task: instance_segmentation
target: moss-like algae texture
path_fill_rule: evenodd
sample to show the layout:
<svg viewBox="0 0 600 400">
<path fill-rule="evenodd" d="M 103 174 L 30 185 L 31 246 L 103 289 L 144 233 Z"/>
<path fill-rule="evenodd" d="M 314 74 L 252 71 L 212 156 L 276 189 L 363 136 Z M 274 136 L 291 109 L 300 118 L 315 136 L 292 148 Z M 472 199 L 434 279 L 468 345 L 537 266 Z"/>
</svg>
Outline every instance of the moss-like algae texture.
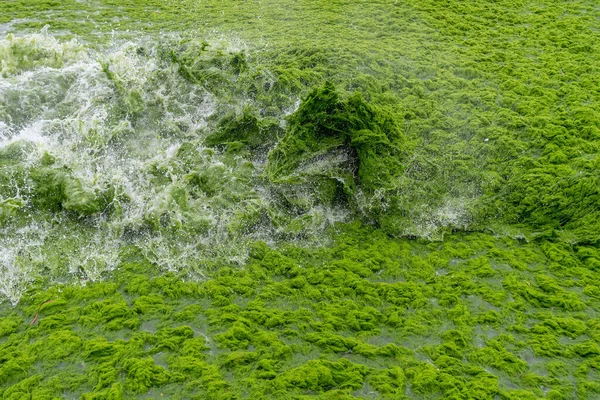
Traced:
<svg viewBox="0 0 600 400">
<path fill-rule="evenodd" d="M 357 223 L 338 227 L 334 245 L 310 249 L 287 245 L 275 250 L 262 242 L 254 242 L 246 268 L 221 267 L 203 282 L 189 282 L 174 274 L 156 274 L 157 268 L 133 247 L 123 251 L 121 263 L 111 278 L 83 286 L 58 285 L 43 291 L 33 287 L 15 308 L 3 307 L 0 322 L 0 397 L 8 399 L 37 398 L 123 399 L 139 396 L 157 398 L 207 399 L 260 398 L 324 398 L 565 399 L 594 399 L 600 395 L 597 367 L 600 361 L 599 270 L 592 266 L 600 260 L 600 251 L 590 246 L 569 246 L 548 242 L 534 244 L 482 234 L 456 234 L 442 242 L 391 238 L 380 231 Z"/>
<path fill-rule="evenodd" d="M 131 398 L 214 399 L 600 399 L 600 89 L 599 10 L 595 1 L 317 1 L 37 1 L 7 0 L 0 3 L 0 32 L 10 34 L 0 43 L 0 73 L 8 88 L 0 101 L 0 165 L 0 227 L 10 238 L 42 243 L 0 256 L 0 293 L 16 304 L 0 303 L 0 399 L 127 399 Z M 32 160 L 37 146 L 28 140 L 10 141 L 15 132 L 28 129 L 41 117 L 60 120 L 73 102 L 63 89 L 76 80 L 68 71 L 49 92 L 38 91 L 21 101 L 19 79 L 34 74 L 42 86 L 46 74 L 89 61 L 91 48 L 99 50 L 96 85 L 105 85 L 98 101 L 109 105 L 106 126 L 79 126 L 80 137 L 67 149 L 85 157 L 106 157 L 109 151 L 151 136 L 179 139 L 165 160 L 153 160 L 144 167 L 156 195 L 134 223 L 122 217 L 136 200 L 118 182 L 97 174 L 90 178 L 50 149 Z M 131 42 L 126 68 L 102 50 Z M 197 132 L 185 118 L 205 105 L 212 113 Z M 136 241 L 132 237 L 164 240 L 171 252 Z M 328 223 L 327 210 L 341 210 L 345 223 Z M 147 64 L 145 83 L 127 71 Z M 108 245 L 94 233 L 108 231 L 119 244 Z M 28 236 L 40 226 L 49 227 L 45 237 Z M 191 97 L 170 102 L 168 90 Z M 227 248 L 233 256 L 224 258 L 214 244 Z M 202 256 L 186 260 L 181 254 L 195 251 Z M 214 238 L 208 245 L 193 240 L 201 236 Z M 227 51 L 214 43 L 229 42 Z"/>
</svg>

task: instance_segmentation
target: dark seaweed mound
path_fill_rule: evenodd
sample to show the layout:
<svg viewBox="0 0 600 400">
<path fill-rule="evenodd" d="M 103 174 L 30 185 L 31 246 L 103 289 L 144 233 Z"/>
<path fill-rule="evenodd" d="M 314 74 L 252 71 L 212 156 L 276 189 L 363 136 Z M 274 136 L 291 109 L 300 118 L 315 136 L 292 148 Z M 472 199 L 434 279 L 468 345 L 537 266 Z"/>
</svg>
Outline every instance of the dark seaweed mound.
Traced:
<svg viewBox="0 0 600 400">
<path fill-rule="evenodd" d="M 297 111 L 288 118 L 288 125 L 286 133 L 269 155 L 266 173 L 271 182 L 287 185 L 302 185 L 313 188 L 319 201 L 326 204 L 336 201 L 345 201 L 356 211 L 362 211 L 377 221 L 380 214 L 385 211 L 385 196 L 394 190 L 403 170 L 402 161 L 405 157 L 405 139 L 391 114 L 379 107 L 368 103 L 359 91 L 343 99 L 331 83 L 327 82 L 323 86 L 312 90 L 300 105 Z M 370 204 L 365 208 L 365 200 Z"/>
</svg>

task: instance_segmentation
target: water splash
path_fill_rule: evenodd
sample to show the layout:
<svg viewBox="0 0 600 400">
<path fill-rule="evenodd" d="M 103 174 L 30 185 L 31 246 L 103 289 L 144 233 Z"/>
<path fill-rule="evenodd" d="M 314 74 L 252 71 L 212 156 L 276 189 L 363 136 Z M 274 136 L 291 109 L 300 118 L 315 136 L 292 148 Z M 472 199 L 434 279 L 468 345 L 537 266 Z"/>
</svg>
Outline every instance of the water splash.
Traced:
<svg viewBox="0 0 600 400">
<path fill-rule="evenodd" d="M 344 146 L 301 159 L 287 177 L 277 182 L 267 179 L 268 155 L 301 107 L 298 95 L 291 97 L 275 74 L 250 56 L 249 48 L 241 40 L 221 37 L 213 43 L 174 37 L 115 41 L 97 50 L 76 41 L 62 42 L 44 33 L 19 37 L 10 36 L 0 42 L 0 54 L 4 56 L 0 81 L 0 228 L 14 250 L 3 252 L 3 295 L 15 302 L 29 281 L 40 280 L 94 281 L 102 278 L 117 266 L 123 246 L 134 246 L 159 267 L 202 280 L 207 270 L 226 264 L 243 264 L 251 241 L 274 243 L 284 240 L 313 245 L 326 242 L 323 232 L 338 222 L 357 217 L 377 222 L 376 213 L 387 213 L 386 222 L 396 234 L 433 238 L 445 229 L 464 229 L 470 222 L 470 209 L 476 196 L 477 184 L 461 185 L 449 171 L 452 167 L 452 154 L 435 158 L 443 164 L 432 166 L 425 161 L 428 155 L 416 148 L 403 173 L 389 172 L 385 188 L 369 181 L 369 189 L 352 182 L 357 155 Z M 45 267 L 19 264 L 17 252 L 44 261 Z M 26 227 L 35 234 L 34 246 L 17 233 Z M 375 110 L 357 95 L 347 101 Z M 328 191 L 326 203 L 315 191 L 315 184 Z M 353 194 L 352 200 L 344 203 L 340 188 Z M 373 167 L 376 182 L 380 171 Z"/>
<path fill-rule="evenodd" d="M 203 139 L 213 130 L 221 115 L 243 109 L 248 99 L 222 94 L 219 89 L 210 90 L 211 82 L 205 84 L 191 83 L 171 57 L 178 44 L 158 44 L 145 40 L 115 42 L 106 50 L 93 50 L 75 41 L 65 43 L 42 34 L 8 38 L 0 42 L 0 53 L 4 55 L 0 83 L 0 151 L 6 162 L 0 164 L 2 176 L 13 183 L 0 191 L 1 200 L 22 199 L 23 203 L 16 214 L 2 219 L 3 247 L 0 293 L 15 303 L 29 282 L 43 277 L 53 280 L 68 279 L 83 282 L 100 279 L 118 264 L 120 248 L 133 244 L 161 268 L 201 278 L 205 269 L 220 263 L 243 264 L 249 241 L 315 237 L 327 226 L 346 218 L 347 211 L 331 210 L 315 205 L 300 216 L 274 210 L 272 192 L 262 185 L 260 176 L 265 156 L 258 156 L 255 162 L 203 146 Z M 214 51 L 198 62 L 211 63 L 211 58 L 245 51 L 244 43 L 235 41 L 213 44 Z M 281 111 L 280 124 L 294 102 L 293 98 Z M 19 254 L 38 260 L 38 264 L 21 262 Z M 288 221 L 299 220 L 294 229 L 288 229 Z M 18 234 L 26 227 L 29 237 Z"/>
</svg>

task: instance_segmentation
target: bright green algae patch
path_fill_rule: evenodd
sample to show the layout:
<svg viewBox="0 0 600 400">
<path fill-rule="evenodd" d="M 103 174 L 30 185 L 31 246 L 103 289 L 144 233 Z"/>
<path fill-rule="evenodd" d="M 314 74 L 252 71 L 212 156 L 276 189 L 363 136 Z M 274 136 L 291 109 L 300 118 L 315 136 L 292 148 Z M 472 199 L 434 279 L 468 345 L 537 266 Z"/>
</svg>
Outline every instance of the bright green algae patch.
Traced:
<svg viewBox="0 0 600 400">
<path fill-rule="evenodd" d="M 107 105 L 106 124 L 78 126 L 85 155 L 104 156 L 107 150 L 141 138 L 149 121 L 160 121 L 147 136 L 175 139 L 172 153 L 145 166 L 152 187 L 158 189 L 139 219 L 120 224 L 132 199 L 111 179 L 90 181 L 59 155 L 48 152 L 28 164 L 35 147 L 23 140 L 0 149 L 0 228 L 9 227 L 13 238 L 42 246 L 17 250 L 6 276 L 19 278 L 0 282 L 0 291 L 16 302 L 25 282 L 32 286 L 15 308 L 2 305 L 0 324 L 0 398 L 317 398 L 592 399 L 600 397 L 599 243 L 600 237 L 600 65 L 598 7 L 595 1 L 269 1 L 4 1 L 0 4 L 0 32 L 15 32 L 0 45 L 1 74 L 10 80 L 37 73 L 35 81 L 54 80 L 58 87 L 72 85 L 74 74 L 52 79 L 40 73 L 68 67 L 90 56 L 89 48 L 120 47 L 114 40 L 134 40 L 119 55 L 99 53 L 93 68 L 102 72 L 92 87 L 107 87 L 94 106 Z M 39 90 L 25 101 L 14 91 L 0 100 L 0 122 L 24 128 L 48 105 L 61 105 L 47 117 L 60 119 L 70 100 L 59 90 Z M 205 104 L 198 100 L 204 89 L 217 98 L 214 113 L 200 135 L 184 117 Z M 318 224 L 337 208 L 366 223 L 325 231 Z M 336 237 L 332 245 L 317 249 L 288 242 L 308 237 Z M 19 36 L 23 31 L 36 32 L 48 25 L 51 35 L 65 37 L 59 44 L 51 37 Z M 275 247 L 253 242 L 256 229 L 263 227 Z M 168 101 L 158 85 L 180 95 L 194 94 L 181 102 Z M 196 240 L 208 236 L 198 255 L 185 260 L 181 253 L 198 251 Z M 28 236 L 40 226 L 51 226 L 47 237 Z M 389 236 L 436 237 L 443 241 L 393 239 Z M 224 38 L 234 46 L 226 52 L 214 45 Z M 221 247 L 231 251 L 236 262 L 222 256 Z"/>
<path fill-rule="evenodd" d="M 15 308 L 3 307 L 0 322 L 0 396 L 5 399 L 32 397 L 37 399 L 68 398 L 96 399 L 147 398 L 371 398 L 524 399 L 594 399 L 600 394 L 597 368 L 600 361 L 600 252 L 595 247 L 566 245 L 550 242 L 528 243 L 482 234 L 456 234 L 442 243 L 393 239 L 376 230 L 358 224 L 339 226 L 334 245 L 313 250 L 289 245 L 274 249 L 261 242 L 254 243 L 245 268 L 219 267 L 204 282 L 186 281 L 174 274 L 155 274 L 157 268 L 134 249 L 123 250 L 122 260 L 113 276 L 101 282 L 58 286 L 42 291 L 32 288 Z"/>
</svg>

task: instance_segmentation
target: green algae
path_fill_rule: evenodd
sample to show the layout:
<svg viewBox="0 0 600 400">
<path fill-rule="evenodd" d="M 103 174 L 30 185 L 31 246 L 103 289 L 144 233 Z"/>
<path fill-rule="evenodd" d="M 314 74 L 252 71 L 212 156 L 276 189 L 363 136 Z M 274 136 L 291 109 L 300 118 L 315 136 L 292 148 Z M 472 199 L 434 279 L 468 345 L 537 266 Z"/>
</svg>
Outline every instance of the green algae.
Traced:
<svg viewBox="0 0 600 400">
<path fill-rule="evenodd" d="M 239 116 L 234 113 L 224 116 L 219 122 L 214 133 L 209 136 L 205 139 L 204 143 L 209 146 L 226 145 L 229 151 L 237 151 L 244 147 L 248 147 L 248 150 L 260 152 L 272 146 L 282 134 L 278 121 L 274 119 L 260 119 L 250 108 L 245 108 Z"/>
<path fill-rule="evenodd" d="M 597 279 L 596 272 L 582 267 L 593 248 L 561 249 L 562 257 L 571 260 L 565 269 L 555 269 L 538 244 L 480 234 L 456 235 L 441 244 L 390 238 L 379 230 L 357 224 L 338 227 L 338 236 L 333 246 L 310 249 L 287 245 L 276 250 L 260 242 L 254 243 L 246 268 L 221 267 L 202 282 L 184 281 L 176 274 L 156 275 L 146 272 L 157 269 L 133 248 L 123 255 L 127 260 L 105 281 L 82 286 L 56 286 L 43 293 L 33 287 L 15 308 L 3 308 L 0 329 L 2 397 L 26 391 L 57 397 L 68 394 L 83 398 L 130 398 L 159 392 L 171 398 L 380 398 L 542 398 L 571 398 L 575 390 L 581 398 L 593 399 L 597 392 L 592 379 L 600 352 L 597 318 L 591 316 L 598 300 L 579 291 L 568 292 L 572 285 L 585 288 L 587 279 Z M 511 297 L 492 305 L 484 300 L 499 280 L 513 278 L 523 286 L 507 285 Z M 572 312 L 570 306 L 530 292 L 561 297 L 571 293 L 586 312 Z M 526 268 L 506 265 L 504 260 L 527 253 Z M 458 294 L 453 302 L 442 303 L 449 290 Z M 494 265 L 494 274 L 477 272 L 483 267 Z M 432 268 L 433 275 L 422 275 L 419 268 Z M 67 370 L 73 375 L 67 382 L 59 379 Z M 579 278 L 570 282 L 556 278 L 567 275 Z M 84 360 L 85 370 L 72 369 Z M 29 326 L 37 309 L 40 318 Z"/>
<path fill-rule="evenodd" d="M 120 253 L 118 262 L 94 275 L 95 257 L 72 272 L 67 261 L 74 249 L 94 242 L 92 216 L 115 222 L 132 201 L 107 182 L 84 182 L 54 154 L 46 153 L 31 167 L 25 161 L 33 146 L 17 142 L 0 149 L 0 226 L 24 228 L 29 218 L 65 226 L 50 235 L 41 254 L 21 252 L 15 265 L 36 276 L 17 307 L 0 309 L 0 397 L 7 398 L 268 398 L 346 398 L 561 399 L 597 397 L 600 332 L 598 145 L 598 53 L 597 7 L 592 1 L 458 2 L 284 2 L 26 1 L 11 0 L 0 3 L 0 18 L 13 33 L 40 29 L 47 24 L 53 33 L 98 43 L 111 42 L 111 29 L 122 39 L 164 31 L 194 37 L 158 48 L 137 46 L 136 54 L 147 63 L 155 50 L 163 71 L 171 69 L 191 86 L 170 86 L 184 92 L 206 86 L 221 100 L 201 139 L 180 121 L 160 125 L 153 134 L 185 138 L 169 160 L 157 160 L 147 167 L 153 184 L 163 188 L 138 226 L 114 229 L 129 236 L 153 231 L 176 246 L 209 233 L 246 256 L 245 235 L 268 225 L 271 240 L 304 237 L 319 218 L 302 214 L 321 205 L 345 208 L 379 227 L 347 225 L 317 235 L 334 237 L 333 245 L 322 247 L 254 242 L 249 247 L 249 258 L 234 268 L 210 250 L 201 262 L 172 261 L 201 273 L 202 280 L 164 273 L 165 263 L 159 247 Z M 180 110 L 173 104 L 163 113 L 147 87 L 138 84 L 112 59 L 101 62 L 104 77 L 113 86 L 110 134 L 94 128 L 81 130 L 83 139 L 96 153 L 144 131 L 146 122 Z M 0 49 L 3 76 L 14 77 L 62 67 L 82 56 L 80 45 L 43 36 L 15 37 L 8 38 Z M 22 104 L 25 113 L 16 112 L 14 96 L 0 102 L 0 120 L 21 128 L 34 120 L 40 103 Z M 217 30 L 243 39 L 250 48 L 223 50 L 208 45 Z M 221 239 L 211 220 L 213 210 L 225 210 L 227 239 Z M 56 283 L 57 271 L 80 280 L 85 286 Z M 391 239 L 382 233 L 442 239 L 437 241 Z M 257 198 L 256 188 L 269 191 L 270 203 Z M 271 148 L 265 175 L 257 167 Z M 172 79 L 161 71 L 152 82 Z"/>
<path fill-rule="evenodd" d="M 401 149 L 407 146 L 396 123 L 389 113 L 366 102 L 359 92 L 342 100 L 332 84 L 328 82 L 323 87 L 312 90 L 301 103 L 298 110 L 289 117 L 286 133 L 269 153 L 266 174 L 271 181 L 276 183 L 312 185 L 316 188 L 317 201 L 325 205 L 345 200 L 357 210 L 365 208 L 362 203 L 368 204 L 367 214 L 378 220 L 384 206 L 383 202 L 396 187 L 395 179 L 403 173 L 402 159 L 406 151 Z M 298 200 L 284 194 L 287 201 L 298 206 Z"/>
<path fill-rule="evenodd" d="M 2 158 L 3 174 L 6 180 L 3 196 L 8 197 L 2 200 L 2 215 L 6 217 L 15 216 L 18 210 L 24 208 L 25 204 L 20 197 L 13 197 L 15 188 L 21 186 L 26 187 L 30 195 L 28 208 L 57 212 L 63 210 L 69 211 L 81 216 L 89 215 L 108 210 L 113 199 L 114 193 L 114 188 L 87 188 L 81 180 L 73 176 L 67 167 L 55 164 L 53 157 L 47 153 L 42 156 L 39 164 L 29 168 L 23 168 L 22 164 L 28 153 L 35 150 L 28 143 L 17 141 L 2 149 L 0 157 Z"/>
<path fill-rule="evenodd" d="M 44 67 L 55 68 L 61 68 L 66 62 L 70 63 L 78 58 L 78 53 L 83 49 L 75 40 L 70 42 L 65 45 L 59 46 L 57 41 L 51 37 L 40 35 L 25 37 L 16 37 L 9 34 L 0 47 L 0 72 L 4 77 Z"/>
</svg>

